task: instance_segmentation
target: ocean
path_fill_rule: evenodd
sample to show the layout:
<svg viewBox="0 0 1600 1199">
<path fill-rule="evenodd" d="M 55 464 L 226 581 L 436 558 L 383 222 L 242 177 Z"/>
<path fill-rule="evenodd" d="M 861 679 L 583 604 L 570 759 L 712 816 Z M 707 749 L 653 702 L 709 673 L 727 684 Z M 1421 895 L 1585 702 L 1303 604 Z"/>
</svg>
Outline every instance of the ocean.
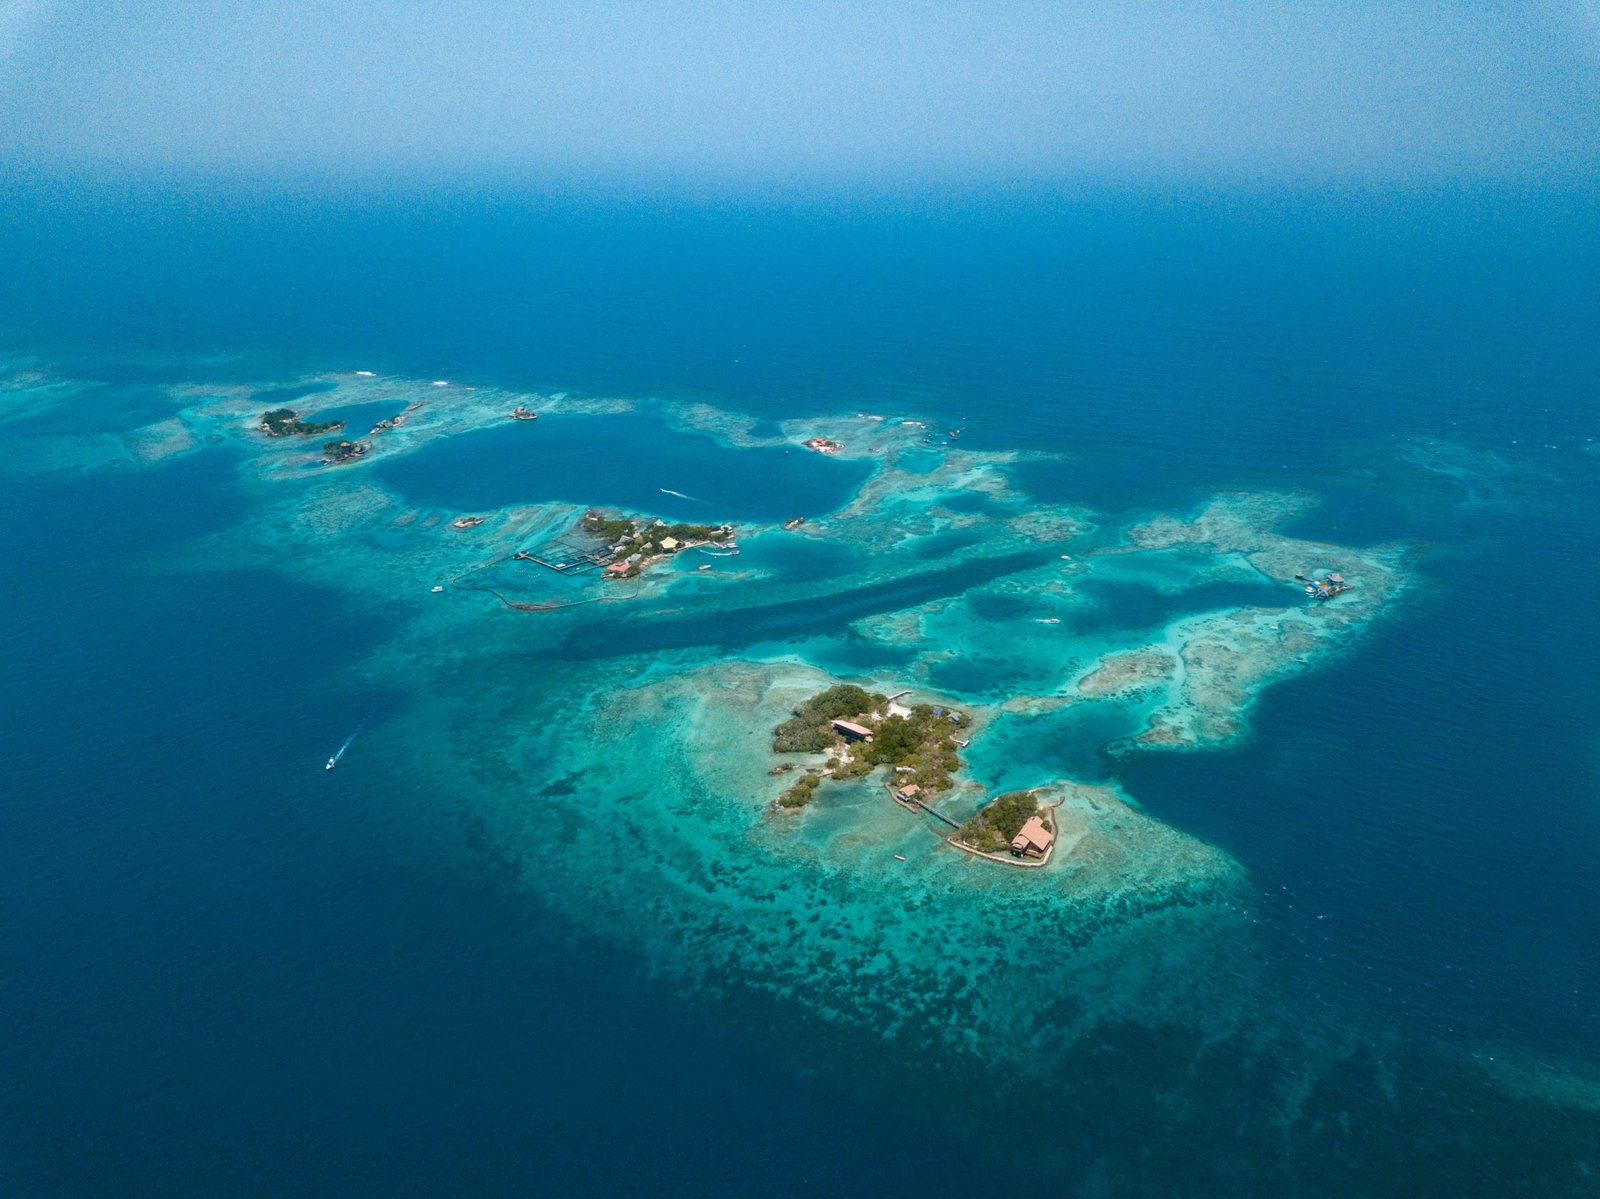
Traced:
<svg viewBox="0 0 1600 1199">
<path fill-rule="evenodd" d="M 1041 196 L 791 204 L 533 196 L 506 185 L 418 194 L 12 184 L 0 198 L 0 488 L 5 510 L 0 932 L 8 981 L 0 993 L 0 1183 L 9 1194 L 958 1194 L 981 1188 L 1078 1196 L 1592 1195 L 1600 1185 L 1600 705 L 1589 690 L 1600 647 L 1586 582 L 1600 502 L 1598 215 L 1592 195 L 1494 192 Z M 1087 788 L 1089 839 L 1039 872 L 962 858 L 870 784 L 829 783 L 801 816 L 772 815 L 767 734 L 793 703 L 835 678 L 906 688 L 983 714 L 949 810 L 963 817 L 992 792 L 1070 780 Z M 635 586 L 561 577 L 510 559 L 592 505 L 673 521 L 738 523 L 740 555 L 677 560 Z M 363 428 L 416 402 L 425 406 L 360 464 L 328 469 L 252 433 L 253 415 L 280 404 Z M 1095 664 L 1137 651 L 1184 661 L 1177 681 L 1089 697 Z M 1326 606 L 1307 605 L 1285 571 L 1344 569 L 1359 586 Z M 541 409 L 538 422 L 496 423 L 519 396 Z M 799 448 L 809 431 L 846 442 L 836 458 Z M 1171 724 L 1175 749 L 1137 741 L 1151 721 Z"/>
</svg>

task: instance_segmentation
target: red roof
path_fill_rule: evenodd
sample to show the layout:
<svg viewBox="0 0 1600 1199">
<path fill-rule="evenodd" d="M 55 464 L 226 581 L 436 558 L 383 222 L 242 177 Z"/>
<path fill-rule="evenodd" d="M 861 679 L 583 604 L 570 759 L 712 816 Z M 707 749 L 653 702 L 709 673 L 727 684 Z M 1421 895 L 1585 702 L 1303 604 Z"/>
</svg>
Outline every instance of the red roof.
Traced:
<svg viewBox="0 0 1600 1199">
<path fill-rule="evenodd" d="M 1013 850 L 1018 851 L 1030 846 L 1041 852 L 1049 847 L 1054 838 L 1053 834 L 1043 823 L 1039 816 L 1035 815 L 1024 824 L 1012 844 Z"/>
</svg>

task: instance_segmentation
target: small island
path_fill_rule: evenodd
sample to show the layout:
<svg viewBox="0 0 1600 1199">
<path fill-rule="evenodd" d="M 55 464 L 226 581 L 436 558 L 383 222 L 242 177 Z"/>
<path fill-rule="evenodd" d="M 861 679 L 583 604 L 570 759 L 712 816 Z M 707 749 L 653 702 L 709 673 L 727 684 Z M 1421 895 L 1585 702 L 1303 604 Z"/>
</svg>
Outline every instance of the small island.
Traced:
<svg viewBox="0 0 1600 1199">
<path fill-rule="evenodd" d="M 961 764 L 953 739 L 954 731 L 969 724 L 965 714 L 939 706 L 919 704 L 906 708 L 891 699 L 852 684 L 838 684 L 812 697 L 795 709 L 792 716 L 773 730 L 773 750 L 780 754 L 829 752 L 826 765 L 802 776 L 776 801 L 779 808 L 792 811 L 807 806 L 825 777 L 841 780 L 864 777 L 880 766 L 890 767 L 896 777 L 890 793 L 905 806 L 921 806 L 917 797 L 948 791 Z"/>
<path fill-rule="evenodd" d="M 481 516 L 461 516 L 451 521 L 451 527 L 460 530 L 467 530 L 478 526 L 484 523 L 485 518 Z"/>
<path fill-rule="evenodd" d="M 583 533 L 607 545 L 603 574 L 606 579 L 627 579 L 636 577 L 653 562 L 693 548 L 714 546 L 729 554 L 737 553 L 732 525 L 675 524 L 624 517 L 612 517 L 591 509 L 582 519 L 579 526 Z"/>
<path fill-rule="evenodd" d="M 521 421 L 529 421 L 536 420 L 538 415 L 535 411 L 529 409 L 524 406 L 520 405 L 507 414 L 509 419 Z"/>
<path fill-rule="evenodd" d="M 420 400 L 409 405 L 399 413 L 392 417 L 383 419 L 375 423 L 369 433 L 370 436 L 396 428 L 400 427 L 406 423 L 410 414 L 424 406 Z"/>
<path fill-rule="evenodd" d="M 337 465 L 352 461 L 366 454 L 369 448 L 365 443 L 347 440 L 330 440 L 323 444 L 323 462 L 328 465 Z"/>
<path fill-rule="evenodd" d="M 306 436 L 338 431 L 344 427 L 344 421 L 320 422 L 303 421 L 295 410 L 286 407 L 266 411 L 260 418 L 259 429 L 269 437 Z"/>
<path fill-rule="evenodd" d="M 981 856 L 1013 865 L 1045 865 L 1053 852 L 1057 832 L 1051 812 L 1040 806 L 1035 789 L 1003 794 L 995 798 L 949 838 L 949 844 Z M 1001 855 L 1008 852 L 1010 859 Z"/>
<path fill-rule="evenodd" d="M 830 455 L 840 452 L 844 448 L 843 443 L 817 436 L 808 439 L 802 443 L 804 447 L 818 453 Z"/>
</svg>

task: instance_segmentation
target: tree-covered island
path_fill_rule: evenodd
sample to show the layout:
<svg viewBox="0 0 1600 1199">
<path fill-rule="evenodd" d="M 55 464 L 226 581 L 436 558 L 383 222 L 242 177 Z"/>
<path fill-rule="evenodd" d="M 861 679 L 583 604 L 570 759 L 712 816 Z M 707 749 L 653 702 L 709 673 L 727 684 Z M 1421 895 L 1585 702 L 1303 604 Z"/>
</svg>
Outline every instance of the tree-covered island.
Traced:
<svg viewBox="0 0 1600 1199">
<path fill-rule="evenodd" d="M 335 465 L 352 461 L 367 453 L 369 448 L 365 443 L 347 440 L 330 440 L 323 444 L 323 460 L 325 464 Z"/>
<path fill-rule="evenodd" d="M 1007 793 L 996 797 L 958 830 L 952 839 L 953 843 L 987 854 L 996 855 L 1008 852 L 1022 856 L 1016 845 L 1018 836 L 1036 816 L 1053 841 L 1055 827 L 1049 812 L 1040 806 L 1035 789 Z"/>
<path fill-rule="evenodd" d="M 970 723 L 962 712 L 922 703 L 904 709 L 884 696 L 852 684 L 838 684 L 814 696 L 795 708 L 792 717 L 775 727 L 773 746 L 775 753 L 830 753 L 825 767 L 802 776 L 776 801 L 781 808 L 795 811 L 810 802 L 825 776 L 840 780 L 863 777 L 882 765 L 893 769 L 898 788 L 917 787 L 916 793 L 932 795 L 948 790 L 962 764 L 951 736 Z"/>
<path fill-rule="evenodd" d="M 260 417 L 259 429 L 270 437 L 303 436 L 334 432 L 344 428 L 344 421 L 321 422 L 303 421 L 295 410 L 285 407 L 267 411 Z"/>
</svg>

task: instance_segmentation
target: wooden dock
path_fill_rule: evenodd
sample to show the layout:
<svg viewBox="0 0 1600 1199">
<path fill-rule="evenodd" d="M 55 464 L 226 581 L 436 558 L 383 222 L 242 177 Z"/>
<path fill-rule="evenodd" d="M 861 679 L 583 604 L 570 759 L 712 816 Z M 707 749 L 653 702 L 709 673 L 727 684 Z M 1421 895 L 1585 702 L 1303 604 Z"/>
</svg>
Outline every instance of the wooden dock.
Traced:
<svg viewBox="0 0 1600 1199">
<path fill-rule="evenodd" d="M 538 555 L 524 549 L 513 556 L 513 560 L 531 562 L 566 576 L 580 575 L 604 567 L 613 560 L 609 549 L 596 550 L 588 539 L 569 535 L 554 539 L 540 546 Z"/>
<path fill-rule="evenodd" d="M 920 809 L 951 827 L 959 829 L 961 824 L 917 798 L 904 799 L 896 794 L 892 785 L 886 782 L 885 787 L 893 801 L 910 810 L 914 808 Z"/>
</svg>

